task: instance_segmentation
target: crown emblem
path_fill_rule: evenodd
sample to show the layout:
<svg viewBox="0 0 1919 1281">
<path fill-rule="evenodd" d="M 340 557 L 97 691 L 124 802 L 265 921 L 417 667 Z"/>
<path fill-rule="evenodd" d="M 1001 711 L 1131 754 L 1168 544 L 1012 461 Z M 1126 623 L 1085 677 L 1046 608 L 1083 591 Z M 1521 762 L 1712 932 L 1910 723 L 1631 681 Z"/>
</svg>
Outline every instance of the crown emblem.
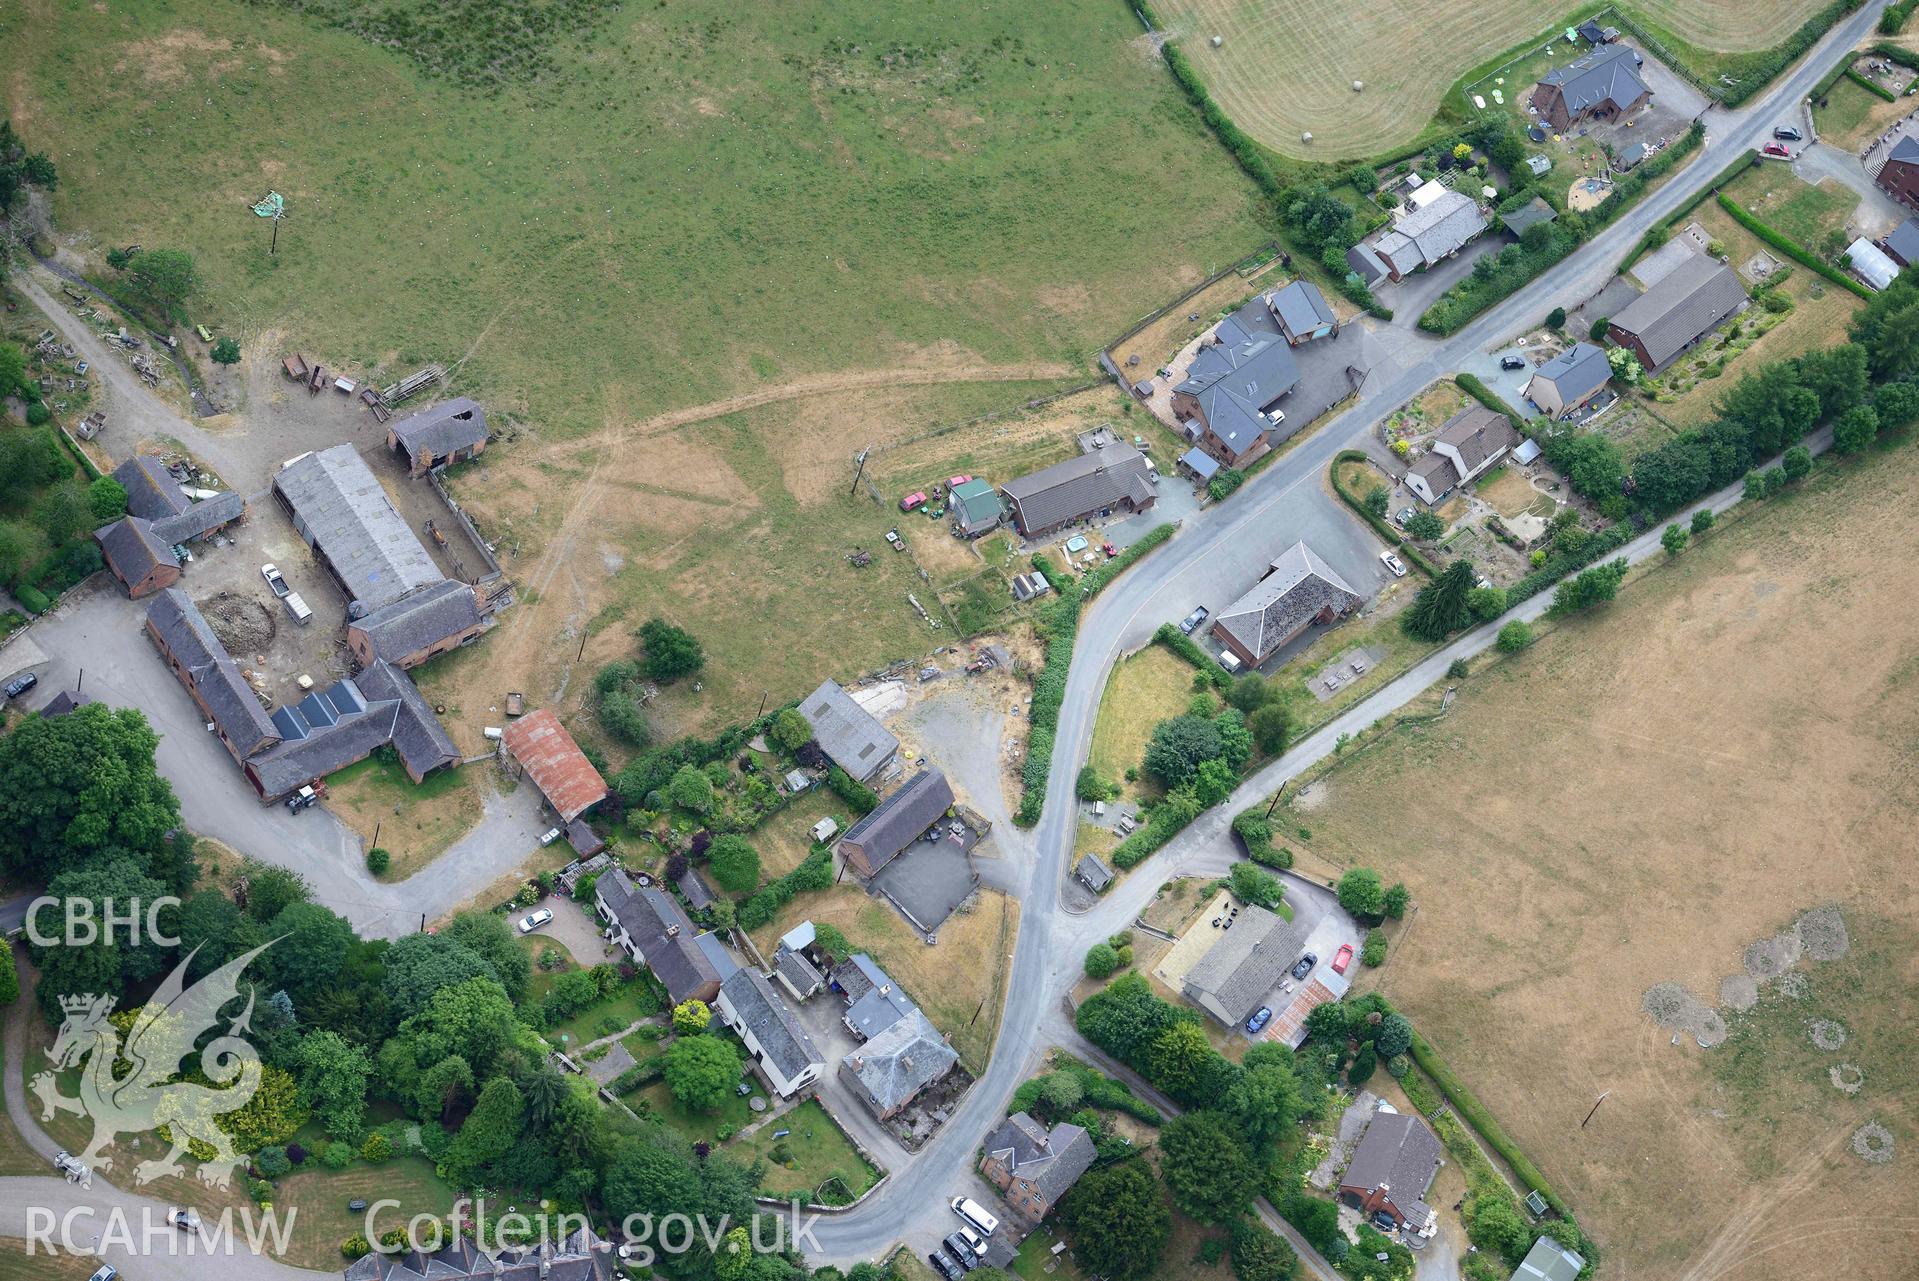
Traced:
<svg viewBox="0 0 1919 1281">
<path fill-rule="evenodd" d="M 90 993 L 75 995 L 60 996 L 60 1005 L 66 1014 L 84 1014 L 92 1010 L 96 1003 L 104 1001 L 110 1006 L 112 997 L 100 997 Z"/>
</svg>

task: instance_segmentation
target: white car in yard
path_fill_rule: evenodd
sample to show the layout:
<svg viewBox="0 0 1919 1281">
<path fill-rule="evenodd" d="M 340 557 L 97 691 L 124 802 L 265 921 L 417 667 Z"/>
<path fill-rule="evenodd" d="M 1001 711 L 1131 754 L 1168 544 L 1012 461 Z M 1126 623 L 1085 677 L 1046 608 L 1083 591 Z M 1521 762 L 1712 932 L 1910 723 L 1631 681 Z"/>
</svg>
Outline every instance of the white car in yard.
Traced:
<svg viewBox="0 0 1919 1281">
<path fill-rule="evenodd" d="M 270 589 L 277 598 L 286 599 L 291 593 L 291 589 L 275 564 L 266 564 L 261 567 L 262 575 Z"/>
<path fill-rule="evenodd" d="M 539 928 L 550 923 L 554 918 L 553 911 L 546 909 L 540 909 L 522 918 L 519 922 L 519 928 L 522 933 L 530 933 Z"/>
<path fill-rule="evenodd" d="M 1404 577 L 1407 573 L 1407 569 L 1401 560 L 1392 551 L 1381 551 L 1380 559 L 1387 569 L 1396 577 Z"/>
</svg>

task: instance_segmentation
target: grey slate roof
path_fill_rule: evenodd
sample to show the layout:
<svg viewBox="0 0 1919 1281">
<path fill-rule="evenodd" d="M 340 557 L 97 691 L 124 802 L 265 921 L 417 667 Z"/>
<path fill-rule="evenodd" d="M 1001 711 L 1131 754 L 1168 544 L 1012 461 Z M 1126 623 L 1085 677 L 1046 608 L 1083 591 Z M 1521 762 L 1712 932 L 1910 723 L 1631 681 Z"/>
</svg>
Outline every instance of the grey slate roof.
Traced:
<svg viewBox="0 0 1919 1281">
<path fill-rule="evenodd" d="M 157 594 L 147 613 L 148 621 L 177 661 L 186 668 L 193 685 L 217 725 L 243 757 L 279 740 L 280 734 L 243 676 L 197 607 L 178 588 L 168 588 Z"/>
<path fill-rule="evenodd" d="M 1417 1116 L 1391 1113 L 1376 1113 L 1354 1150 L 1341 1181 L 1341 1186 L 1371 1190 L 1385 1183 L 1391 1188 L 1390 1199 L 1405 1218 L 1421 1226 L 1431 1212 L 1422 1199 L 1432 1182 L 1443 1156 L 1440 1141 Z"/>
<path fill-rule="evenodd" d="M 1609 104 L 1616 109 L 1623 109 L 1648 91 L 1639 71 L 1637 55 L 1630 46 L 1619 44 L 1604 47 L 1563 67 L 1549 71 L 1538 83 L 1559 88 L 1570 116 L 1576 117 L 1603 104 Z"/>
<path fill-rule="evenodd" d="M 1550 223 L 1556 219 L 1557 211 L 1541 197 L 1535 196 L 1524 205 L 1508 213 L 1500 215 L 1500 222 L 1516 237 L 1522 234 L 1528 227 L 1540 223 Z"/>
<path fill-rule="evenodd" d="M 1447 421 L 1435 438 L 1435 443 L 1443 443 L 1458 450 L 1470 474 L 1478 471 L 1490 459 L 1502 451 L 1514 447 L 1520 439 L 1507 416 L 1480 405 L 1469 405 Z"/>
<path fill-rule="evenodd" d="M 484 409 L 471 399 L 462 397 L 434 405 L 392 424 L 388 429 L 412 456 L 423 449 L 437 459 L 445 458 L 453 452 L 484 443 L 489 436 Z"/>
<path fill-rule="evenodd" d="M 1017 1179 L 1030 1181 L 1048 1206 L 1055 1204 L 1090 1166 L 1096 1157 L 1095 1146 L 1084 1128 L 1068 1123 L 1055 1124 L 1049 1131 L 1023 1111 L 1008 1117 L 986 1140 L 983 1146 L 988 1156 L 999 1156 Z"/>
<path fill-rule="evenodd" d="M 61 690 L 40 709 L 40 713 L 43 718 L 53 718 L 65 715 L 76 709 L 97 702 L 91 696 L 79 691 Z"/>
<path fill-rule="evenodd" d="M 1910 134 L 1906 134 L 1899 139 L 1888 154 L 1884 163 L 1898 162 L 1908 164 L 1919 164 L 1919 139 Z"/>
<path fill-rule="evenodd" d="M 1919 219 L 1907 218 L 1885 238 L 1884 244 L 1887 251 L 1904 264 L 1910 266 L 1919 261 Z"/>
<path fill-rule="evenodd" d="M 1208 428 L 1239 455 L 1273 426 L 1263 414 L 1301 381 L 1298 361 L 1275 316 L 1276 296 L 1255 298 L 1220 323 L 1213 332 L 1214 341 L 1204 342 L 1196 353 L 1185 380 L 1174 391 L 1195 396 Z"/>
<path fill-rule="evenodd" d="M 1393 229 L 1380 237 L 1375 247 L 1380 256 L 1398 259 L 1405 257 L 1409 247 L 1422 262 L 1430 266 L 1460 249 L 1486 229 L 1488 223 L 1474 199 L 1458 191 L 1449 191 L 1422 207 L 1407 214 L 1396 222 Z M 1414 264 L 1409 261 L 1400 264 L 1402 274 Z"/>
<path fill-rule="evenodd" d="M 423 546 L 394 508 L 379 481 L 352 444 L 343 444 L 295 458 L 276 474 L 273 484 L 291 507 L 296 528 L 319 548 L 344 582 L 350 599 L 376 611 L 413 591 L 443 579 Z"/>
<path fill-rule="evenodd" d="M 1375 250 L 1369 245 L 1362 243 L 1347 250 L 1346 257 L 1348 267 L 1370 286 L 1388 275 L 1388 269 Z"/>
<path fill-rule="evenodd" d="M 1250 904 L 1243 907 L 1233 928 L 1220 931 L 1212 946 L 1189 971 L 1184 981 L 1186 994 L 1222 1022 L 1236 1026 L 1249 1015 L 1299 956 L 1300 939 L 1293 927 L 1282 918 L 1264 908 Z"/>
<path fill-rule="evenodd" d="M 1553 385 L 1564 403 L 1573 404 L 1592 394 L 1610 380 L 1612 371 L 1604 350 L 1595 344 L 1582 341 L 1537 368 L 1532 378 Z"/>
<path fill-rule="evenodd" d="M 129 513 L 150 520 L 158 520 L 185 510 L 190 502 L 178 483 L 156 457 L 137 455 L 118 465 L 111 474 L 127 491 Z"/>
<path fill-rule="evenodd" d="M 1149 465 L 1144 455 L 1130 445 L 1116 444 L 1056 464 L 1002 485 L 1002 491 L 1015 508 L 1023 530 L 1042 530 L 1107 509 L 1129 497 L 1137 504 L 1151 500 L 1155 492 L 1147 479 Z"/>
<path fill-rule="evenodd" d="M 1638 337 L 1656 368 L 1664 365 L 1688 345 L 1732 314 L 1746 299 L 1745 288 L 1732 268 L 1701 254 L 1688 259 L 1613 317 L 1611 324 Z"/>
<path fill-rule="evenodd" d="M 96 531 L 95 536 L 101 547 L 103 556 L 116 575 L 129 584 L 138 582 L 157 566 L 164 565 L 179 566 L 170 544 L 155 535 L 153 523 L 145 518 L 130 515 Z"/>
<path fill-rule="evenodd" d="M 189 541 L 241 518 L 245 514 L 246 503 L 243 496 L 234 491 L 225 491 L 211 498 L 192 503 L 177 514 L 156 520 L 153 527 L 155 536 L 170 545 Z"/>
<path fill-rule="evenodd" d="M 811 1065 L 824 1066 L 824 1058 L 814 1042 L 764 976 L 749 966 L 738 970 L 723 983 L 722 989 L 742 1025 L 751 1030 L 766 1056 L 786 1079 L 791 1080 Z"/>
<path fill-rule="evenodd" d="M 954 803 L 954 794 L 942 771 L 935 766 L 914 775 L 850 828 L 840 839 L 861 847 L 872 870 L 876 872 L 927 831 Z"/>
<path fill-rule="evenodd" d="M 1520 1265 L 1512 1275 L 1512 1281 L 1575 1281 L 1585 1264 L 1583 1256 L 1561 1245 L 1549 1237 L 1543 1236 L 1536 1240 Z"/>
<path fill-rule="evenodd" d="M 889 1113 L 951 1070 L 959 1057 L 924 1014 L 917 1008 L 846 1056 L 844 1062 L 878 1113 Z"/>
<path fill-rule="evenodd" d="M 720 975 L 698 943 L 694 926 L 676 901 L 652 885 L 636 886 L 621 869 L 613 868 L 596 883 L 596 891 L 639 950 L 649 968 L 666 987 L 675 1005 L 695 994 L 702 986 L 719 983 Z"/>
<path fill-rule="evenodd" d="M 1079 860 L 1074 869 L 1074 875 L 1095 892 L 1101 892 L 1113 882 L 1113 871 L 1094 854 L 1088 853 Z"/>
<path fill-rule="evenodd" d="M 1263 660 L 1305 622 L 1331 607 L 1340 615 L 1359 605 L 1364 598 L 1303 542 L 1296 542 L 1272 562 L 1267 572 L 1251 590 L 1223 610 L 1214 626 L 1230 633 L 1249 652 Z"/>
<path fill-rule="evenodd" d="M 897 753 L 899 740 L 832 679 L 827 679 L 798 706 L 812 729 L 815 741 L 829 758 L 855 780 L 864 782 Z"/>
<path fill-rule="evenodd" d="M 695 942 L 721 979 L 722 985 L 742 968 L 740 962 L 721 936 L 709 931 L 696 936 Z"/>
<path fill-rule="evenodd" d="M 391 700 L 397 703 L 392 730 L 392 742 L 403 761 L 422 773 L 439 765 L 454 763 L 461 759 L 460 753 L 429 704 L 410 677 L 398 668 L 380 660 L 358 675 L 356 685 L 372 700 Z"/>
<path fill-rule="evenodd" d="M 391 662 L 398 660 L 480 625 L 482 618 L 475 589 L 454 579 L 441 579 L 381 608 L 349 625 L 365 633 L 376 656 Z"/>
<path fill-rule="evenodd" d="M 1426 482 L 1427 489 L 1435 495 L 1442 495 L 1460 483 L 1461 477 L 1450 456 L 1430 450 L 1409 468 L 1408 476 L 1417 476 Z"/>
<path fill-rule="evenodd" d="M 777 950 L 773 960 L 774 968 L 788 983 L 801 992 L 816 990 L 824 984 L 824 978 L 816 967 L 804 956 L 795 950 L 782 946 Z"/>
<path fill-rule="evenodd" d="M 918 1007 L 866 953 L 856 953 L 835 970 L 833 977 L 848 1001 L 845 1019 L 863 1039 L 873 1038 L 906 1016 L 917 1012 Z"/>
<path fill-rule="evenodd" d="M 605 1281 L 614 1275 L 612 1252 L 587 1229 L 556 1242 L 526 1247 L 508 1247 L 491 1254 L 462 1236 L 429 1255 L 412 1249 L 390 1254 L 374 1251 L 347 1265 L 343 1274 L 346 1281 L 567 1281 Z"/>
<path fill-rule="evenodd" d="M 286 741 L 248 761 L 269 796 L 281 794 L 357 761 L 390 742 L 407 768 L 420 775 L 461 760 L 460 753 L 408 675 L 381 660 L 357 676 L 275 710 L 272 719 Z"/>
<path fill-rule="evenodd" d="M 1270 305 L 1284 328 L 1298 334 L 1336 323 L 1336 316 L 1319 289 L 1312 282 L 1301 279 L 1292 282 L 1271 295 Z"/>
</svg>

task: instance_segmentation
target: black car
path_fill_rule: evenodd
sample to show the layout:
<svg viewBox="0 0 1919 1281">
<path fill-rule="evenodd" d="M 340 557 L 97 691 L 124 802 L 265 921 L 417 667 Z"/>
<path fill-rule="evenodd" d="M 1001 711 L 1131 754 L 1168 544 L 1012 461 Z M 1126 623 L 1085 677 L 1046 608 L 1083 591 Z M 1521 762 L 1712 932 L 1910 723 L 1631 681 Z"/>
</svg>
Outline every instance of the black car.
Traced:
<svg viewBox="0 0 1919 1281">
<path fill-rule="evenodd" d="M 927 1258 L 932 1267 L 947 1281 L 958 1281 L 958 1278 L 964 1275 L 964 1270 L 949 1260 L 943 1252 L 935 1251 L 928 1254 Z"/>
<path fill-rule="evenodd" d="M 1291 970 L 1292 977 L 1297 980 L 1303 980 L 1312 970 L 1317 961 L 1316 955 L 1310 952 L 1303 955 Z"/>
<path fill-rule="evenodd" d="M 1803 140 L 1803 134 L 1798 128 L 1791 126 L 1778 126 L 1772 132 L 1773 138 L 1783 141 L 1797 142 Z"/>
<path fill-rule="evenodd" d="M 37 676 L 29 673 L 15 678 L 4 686 L 4 696 L 9 699 L 17 697 L 37 685 Z"/>
<path fill-rule="evenodd" d="M 1373 1225 L 1382 1232 L 1390 1233 L 1396 1230 L 1398 1226 L 1397 1222 L 1391 1214 L 1383 1209 L 1375 1212 L 1372 1218 Z"/>
<path fill-rule="evenodd" d="M 1500 366 L 1503 370 L 1512 371 L 1521 370 L 1526 367 L 1526 363 L 1522 356 L 1514 354 L 1509 354 L 1501 358 Z"/>
<path fill-rule="evenodd" d="M 970 1271 L 977 1265 L 978 1257 L 968 1242 L 956 1232 L 944 1238 L 943 1245 L 954 1257 L 962 1271 Z"/>
</svg>

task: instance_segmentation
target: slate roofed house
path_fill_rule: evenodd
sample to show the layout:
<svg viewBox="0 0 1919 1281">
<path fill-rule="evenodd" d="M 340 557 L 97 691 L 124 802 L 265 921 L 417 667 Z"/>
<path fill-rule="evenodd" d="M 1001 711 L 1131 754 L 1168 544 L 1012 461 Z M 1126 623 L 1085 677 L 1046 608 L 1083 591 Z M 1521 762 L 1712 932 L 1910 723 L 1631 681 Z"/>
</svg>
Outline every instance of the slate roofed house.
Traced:
<svg viewBox="0 0 1919 1281">
<path fill-rule="evenodd" d="M 776 950 L 773 960 L 773 975 L 795 1000 L 803 1002 L 822 989 L 825 983 L 824 975 L 800 952 L 783 944 Z"/>
<path fill-rule="evenodd" d="M 1641 56 L 1628 45 L 1606 45 L 1567 65 L 1550 71 L 1540 79 L 1531 97 L 1531 104 L 1554 130 L 1564 133 L 1580 122 L 1613 120 L 1627 115 L 1650 100 L 1651 92 L 1640 75 Z"/>
<path fill-rule="evenodd" d="M 1390 277 L 1391 270 L 1370 244 L 1362 242 L 1347 250 L 1346 259 L 1348 267 L 1362 278 L 1369 288 Z"/>
<path fill-rule="evenodd" d="M 916 1009 L 841 1059 L 839 1073 L 848 1086 L 879 1120 L 886 1121 L 899 1113 L 923 1090 L 944 1077 L 958 1063 L 958 1057 L 924 1013 Z"/>
<path fill-rule="evenodd" d="M 1874 290 L 1885 290 L 1900 273 L 1902 267 L 1876 244 L 1862 237 L 1852 242 L 1847 251 L 1848 264 L 1856 275 Z"/>
<path fill-rule="evenodd" d="M 348 647 L 363 666 L 381 659 L 409 669 L 436 655 L 453 650 L 478 638 L 488 625 L 475 588 L 453 579 L 442 579 L 348 623 L 346 633 Z"/>
<path fill-rule="evenodd" d="M 437 467 L 470 459 L 483 451 L 490 437 L 484 409 L 470 398 L 457 398 L 430 407 L 388 425 L 387 446 L 399 452 L 408 460 L 410 475 L 416 478 Z"/>
<path fill-rule="evenodd" d="M 1220 612 L 1211 631 L 1248 669 L 1257 667 L 1311 625 L 1332 622 L 1356 610 L 1365 599 L 1303 542 L 1297 542 L 1273 560 L 1259 581 L 1244 595 Z"/>
<path fill-rule="evenodd" d="M 1183 981 L 1183 995 L 1224 1024 L 1232 1028 L 1242 1024 L 1300 955 L 1300 939 L 1292 926 L 1276 914 L 1258 905 L 1245 905 L 1232 929 L 1220 931 L 1209 950 L 1190 968 Z"/>
<path fill-rule="evenodd" d="M 1406 484 L 1427 504 L 1436 504 L 1453 489 L 1482 475 L 1519 443 L 1520 437 L 1507 416 L 1475 404 L 1457 413 L 1443 425 L 1426 454 L 1407 471 Z"/>
<path fill-rule="evenodd" d="M 586 1228 L 562 1239 L 531 1246 L 512 1246 L 489 1252 L 460 1235 L 434 1252 L 406 1249 L 390 1253 L 374 1250 L 345 1266 L 344 1281 L 580 1281 L 610 1281 L 616 1274 L 613 1251 Z"/>
<path fill-rule="evenodd" d="M 59 717 L 97 701 L 89 695 L 77 690 L 61 690 L 40 709 L 40 714 L 43 718 L 50 719 Z"/>
<path fill-rule="evenodd" d="M 1903 268 L 1912 266 L 1915 261 L 1919 261 L 1919 219 L 1908 218 L 1885 237 L 1881 244 L 1891 258 Z"/>
<path fill-rule="evenodd" d="M 855 953 L 833 971 L 832 982 L 848 1004 L 842 1020 L 851 1032 L 865 1040 L 875 1037 L 900 1019 L 917 1010 L 917 1006 L 866 953 Z"/>
<path fill-rule="evenodd" d="M 178 589 L 166 588 L 148 608 L 145 630 L 237 763 L 280 740 L 281 734 L 198 608 Z"/>
<path fill-rule="evenodd" d="M 1901 136 L 1892 147 L 1874 177 L 1875 184 L 1894 200 L 1909 209 L 1919 210 L 1919 139 L 1909 133 Z"/>
<path fill-rule="evenodd" d="M 666 988 L 674 1005 L 695 998 L 712 1005 L 717 999 L 722 978 L 698 941 L 696 930 L 678 902 L 652 885 L 637 885 L 617 866 L 602 874 L 595 883 L 596 911 L 612 928 L 613 941 L 639 963 L 645 965 Z"/>
<path fill-rule="evenodd" d="M 1312 282 L 1301 279 L 1294 281 L 1271 294 L 1270 305 L 1283 334 L 1291 345 L 1297 346 L 1305 342 L 1335 334 L 1337 330 L 1337 318 L 1320 289 Z"/>
<path fill-rule="evenodd" d="M 570 822 L 604 799 L 609 792 L 606 782 L 550 708 L 542 708 L 508 724 L 502 736 L 506 750 L 530 775 L 543 796 L 563 821 Z"/>
<path fill-rule="evenodd" d="M 1152 470 L 1144 454 L 1127 444 L 1109 445 L 1003 484 L 1001 491 L 1010 504 L 1015 525 L 1023 537 L 1038 537 L 1110 511 L 1140 512 L 1153 507 L 1157 496 L 1149 477 Z"/>
<path fill-rule="evenodd" d="M 999 526 L 1003 516 L 1001 501 L 990 482 L 976 477 L 952 488 L 949 494 L 949 510 L 960 533 L 966 538 L 976 538 Z"/>
<path fill-rule="evenodd" d="M 1512 1275 L 1511 1281 L 1576 1281 L 1586 1262 L 1580 1254 L 1559 1244 L 1550 1237 L 1541 1236 L 1534 1243 L 1522 1262 Z"/>
<path fill-rule="evenodd" d="M 1410 201 L 1421 193 L 1415 192 L 1397 216 L 1392 228 L 1373 241 L 1373 251 L 1386 267 L 1391 280 L 1400 281 L 1422 266 L 1429 267 L 1455 254 L 1486 230 L 1490 223 L 1475 200 L 1463 192 L 1441 189 L 1441 193 L 1414 206 Z M 1426 187 L 1438 187 L 1436 181 Z"/>
<path fill-rule="evenodd" d="M 742 968 L 739 958 L 720 935 L 710 931 L 697 934 L 695 942 L 713 967 L 722 985 Z"/>
<path fill-rule="evenodd" d="M 187 509 L 191 502 L 178 483 L 158 458 L 137 454 L 116 466 L 110 475 L 126 489 L 128 499 L 127 512 L 150 521 L 178 514 Z"/>
<path fill-rule="evenodd" d="M 1525 390 L 1526 398 L 1551 418 L 1584 406 L 1606 388 L 1613 373 L 1604 350 L 1595 344 L 1582 341 L 1537 367 Z"/>
<path fill-rule="evenodd" d="M 1275 442 L 1273 433 L 1285 416 L 1276 405 L 1301 383 L 1301 369 L 1270 297 L 1255 298 L 1219 323 L 1198 348 L 1184 380 L 1173 388 L 1171 404 L 1176 417 L 1200 427 L 1197 444 L 1226 467 L 1238 467 L 1268 452 Z M 1310 307 L 1295 309 L 1304 323 Z"/>
<path fill-rule="evenodd" d="M 1661 372 L 1681 354 L 1743 307 L 1748 299 L 1739 277 L 1730 267 L 1703 255 L 1690 257 L 1611 319 L 1608 336 L 1612 342 L 1633 351 L 1647 375 Z"/>
<path fill-rule="evenodd" d="M 775 1093 L 785 1099 L 818 1080 L 826 1067 L 823 1054 L 764 976 L 752 968 L 740 968 L 722 983 L 716 1006 L 722 1021 L 738 1034 Z"/>
<path fill-rule="evenodd" d="M 1431 1236 L 1436 1226 L 1436 1213 L 1422 1201 L 1441 1164 L 1442 1152 L 1439 1140 L 1420 1118 L 1404 1114 L 1376 1112 L 1352 1154 L 1337 1189 L 1339 1196 L 1368 1216 L 1382 1211 L 1420 1236 Z"/>
<path fill-rule="evenodd" d="M 799 710 L 812 729 L 814 741 L 830 760 L 856 781 L 864 783 L 870 780 L 897 758 L 899 740 L 832 679 L 827 679 L 799 704 Z"/>
<path fill-rule="evenodd" d="M 439 582 L 443 577 L 426 550 L 394 508 L 379 481 L 353 445 L 343 444 L 301 455 L 283 466 L 272 483 L 297 532 L 340 582 L 350 603 L 348 611 L 378 611 L 416 590 Z"/>
<path fill-rule="evenodd" d="M 131 599 L 138 600 L 171 586 L 182 576 L 180 563 L 171 545 L 155 535 L 153 521 L 130 515 L 94 531 L 94 538 L 99 544 L 105 565 L 121 583 Z"/>
<path fill-rule="evenodd" d="M 1022 1111 L 1007 1118 L 984 1140 L 980 1173 L 1000 1189 L 1007 1203 L 1031 1222 L 1043 1219 L 1095 1160 L 1096 1152 L 1092 1139 L 1082 1127 L 1068 1123 L 1055 1124 L 1050 1130 Z"/>
<path fill-rule="evenodd" d="M 1110 886 L 1114 878 L 1112 870 L 1094 854 L 1088 853 L 1080 858 L 1074 868 L 1074 876 L 1093 893 L 1102 893 Z"/>
<path fill-rule="evenodd" d="M 944 816 L 954 803 L 955 796 L 943 772 L 934 766 L 917 773 L 865 815 L 840 838 L 839 849 L 858 876 L 871 878 Z"/>
</svg>

